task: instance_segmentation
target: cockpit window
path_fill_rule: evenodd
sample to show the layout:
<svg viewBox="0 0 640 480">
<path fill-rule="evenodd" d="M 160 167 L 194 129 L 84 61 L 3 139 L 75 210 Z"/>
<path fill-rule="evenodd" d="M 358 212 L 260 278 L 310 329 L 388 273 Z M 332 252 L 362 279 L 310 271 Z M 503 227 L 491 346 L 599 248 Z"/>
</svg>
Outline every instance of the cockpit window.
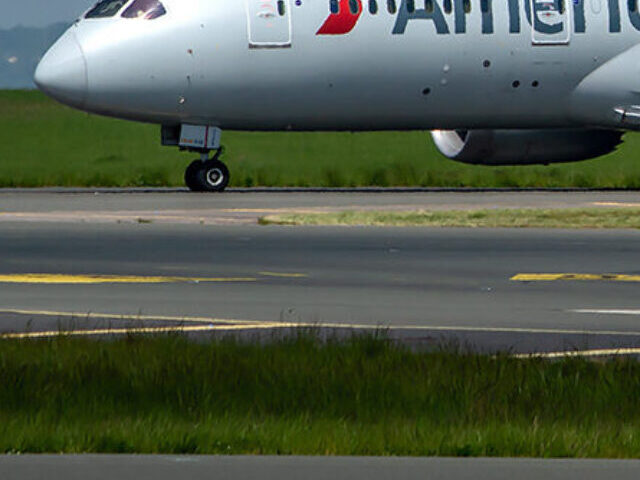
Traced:
<svg viewBox="0 0 640 480">
<path fill-rule="evenodd" d="M 101 0 L 90 10 L 86 13 L 85 18 L 103 18 L 112 17 L 116 15 L 120 10 L 129 0 Z"/>
<path fill-rule="evenodd" d="M 122 18 L 142 18 L 147 20 L 151 20 L 159 17 L 165 14 L 166 11 L 162 3 L 158 0 L 136 0 L 122 13 Z"/>
</svg>

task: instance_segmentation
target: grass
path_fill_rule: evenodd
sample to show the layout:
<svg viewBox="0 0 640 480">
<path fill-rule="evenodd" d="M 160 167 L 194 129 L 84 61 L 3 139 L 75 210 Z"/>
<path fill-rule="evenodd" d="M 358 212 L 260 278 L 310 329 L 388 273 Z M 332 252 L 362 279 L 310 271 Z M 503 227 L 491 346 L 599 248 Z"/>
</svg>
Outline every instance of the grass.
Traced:
<svg viewBox="0 0 640 480">
<path fill-rule="evenodd" d="M 431 211 L 424 210 L 408 211 L 346 211 L 330 213 L 298 213 L 269 215 L 258 219 L 261 225 L 330 225 L 353 226 L 397 226 L 492 228 L 628 228 L 636 229 L 640 228 L 640 208 L 630 208 L 535 209 L 498 209 Z"/>
<path fill-rule="evenodd" d="M 320 342 L 309 334 L 261 345 L 227 340 L 192 342 L 180 336 L 136 337 L 100 342 L 83 339 L 59 338 L 40 341 L 0 341 L 0 452 L 97 452 L 253 454 L 519 456 L 548 457 L 640 457 L 640 363 L 630 358 L 596 362 L 573 358 L 555 362 L 440 351 L 430 353 L 410 351 L 378 336 L 356 337 L 350 340 Z"/>
<path fill-rule="evenodd" d="M 227 148 L 225 159 L 232 172 L 232 186 L 318 186 L 335 187 L 348 186 L 521 187 L 565 187 L 640 188 L 640 134 L 627 133 L 625 144 L 616 152 L 595 160 L 567 165 L 515 167 L 487 167 L 466 165 L 447 160 L 438 154 L 427 132 L 330 133 L 266 133 L 224 132 L 223 142 Z M 0 95 L 0 187 L 77 186 L 177 186 L 183 184 L 183 171 L 195 155 L 159 146 L 159 127 L 104 118 L 75 111 L 57 104 L 38 92 L 2 91 Z"/>
</svg>

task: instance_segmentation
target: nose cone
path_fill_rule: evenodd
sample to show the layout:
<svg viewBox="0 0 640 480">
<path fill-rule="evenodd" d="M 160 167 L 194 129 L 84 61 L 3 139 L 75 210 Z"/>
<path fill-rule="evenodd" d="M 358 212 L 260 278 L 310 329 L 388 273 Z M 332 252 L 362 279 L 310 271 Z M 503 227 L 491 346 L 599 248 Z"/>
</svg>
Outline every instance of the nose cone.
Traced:
<svg viewBox="0 0 640 480">
<path fill-rule="evenodd" d="M 61 102 L 77 108 L 83 108 L 87 95 L 87 70 L 85 57 L 73 31 L 67 31 L 50 49 L 41 60 L 36 70 L 34 80 L 39 89 L 48 95 Z"/>
</svg>

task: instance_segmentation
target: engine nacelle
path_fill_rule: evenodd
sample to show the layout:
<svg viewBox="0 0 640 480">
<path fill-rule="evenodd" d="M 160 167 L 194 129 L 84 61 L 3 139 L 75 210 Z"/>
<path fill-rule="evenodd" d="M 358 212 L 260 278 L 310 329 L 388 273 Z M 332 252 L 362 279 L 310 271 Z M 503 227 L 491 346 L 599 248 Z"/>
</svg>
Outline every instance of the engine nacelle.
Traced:
<svg viewBox="0 0 640 480">
<path fill-rule="evenodd" d="M 504 165 L 527 165 L 582 161 L 612 152 L 621 141 L 622 132 L 611 130 L 560 129 L 558 130 L 436 130 L 431 132 L 435 145 L 442 154 L 449 158 L 463 163 L 495 166 Z"/>
</svg>

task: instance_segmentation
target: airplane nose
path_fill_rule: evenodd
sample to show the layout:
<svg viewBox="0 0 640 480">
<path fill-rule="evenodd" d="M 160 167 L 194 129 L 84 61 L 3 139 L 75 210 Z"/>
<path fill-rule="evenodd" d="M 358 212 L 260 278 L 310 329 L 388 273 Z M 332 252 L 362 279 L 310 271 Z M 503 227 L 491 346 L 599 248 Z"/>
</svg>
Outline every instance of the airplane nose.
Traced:
<svg viewBox="0 0 640 480">
<path fill-rule="evenodd" d="M 88 87 L 86 59 L 74 33 L 68 31 L 52 46 L 39 63 L 35 73 L 34 80 L 39 89 L 48 95 L 61 102 L 77 108 L 82 108 L 86 100 Z"/>
</svg>

